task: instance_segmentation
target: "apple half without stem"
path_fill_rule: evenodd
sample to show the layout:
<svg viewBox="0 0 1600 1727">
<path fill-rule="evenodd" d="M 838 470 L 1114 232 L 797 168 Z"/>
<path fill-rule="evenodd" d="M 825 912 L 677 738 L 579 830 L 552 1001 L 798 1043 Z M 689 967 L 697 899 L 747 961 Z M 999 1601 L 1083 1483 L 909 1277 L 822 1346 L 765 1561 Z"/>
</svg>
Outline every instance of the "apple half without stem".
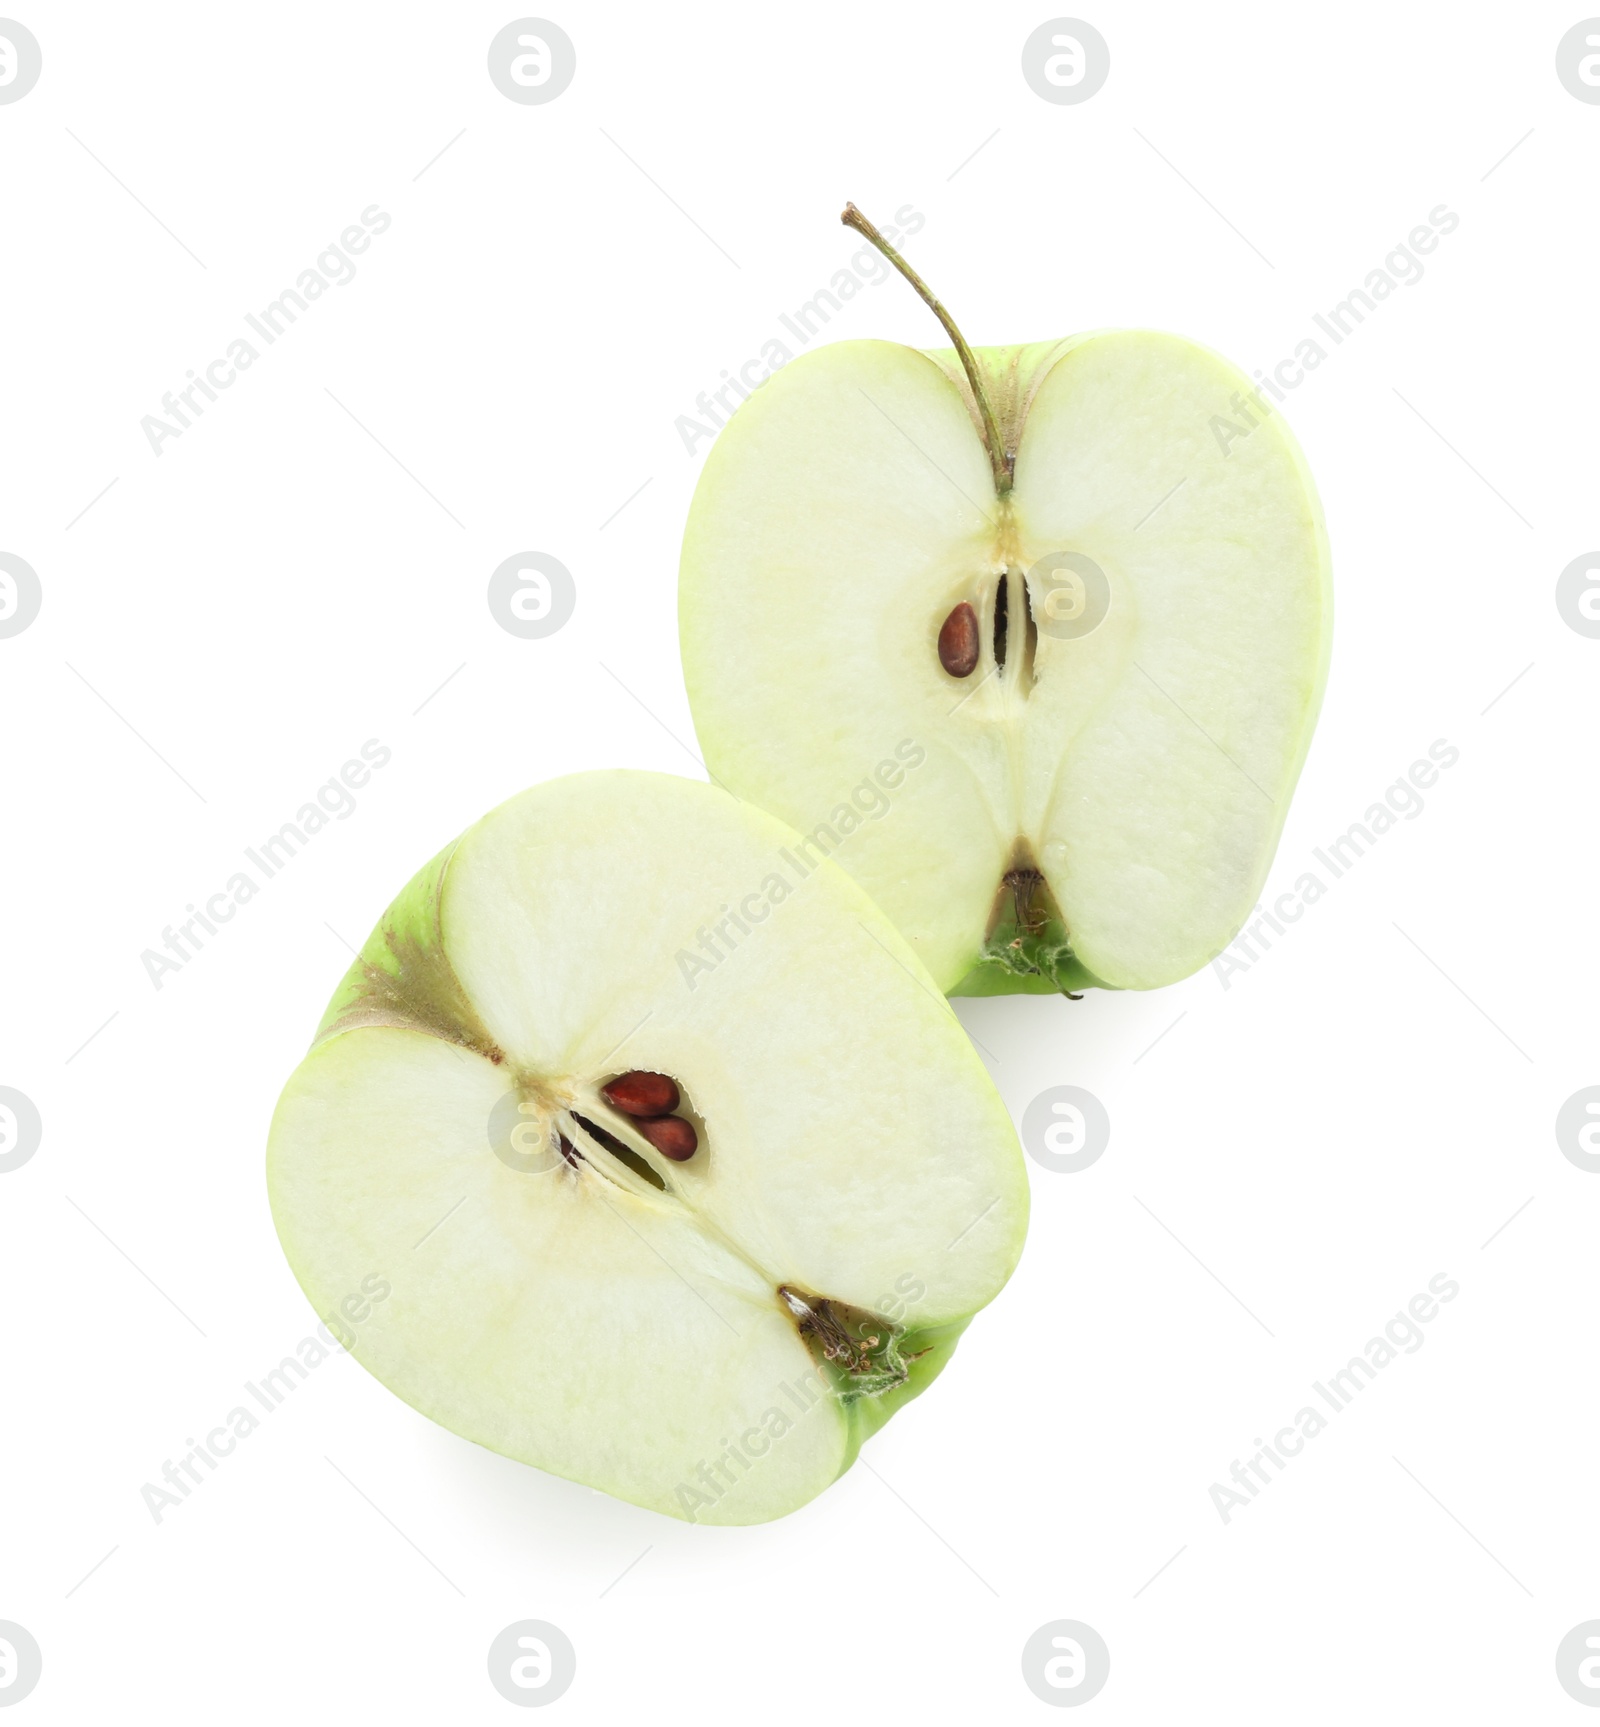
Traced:
<svg viewBox="0 0 1600 1727">
<path fill-rule="evenodd" d="M 493 811 L 426 867 L 391 906 L 332 1001 L 310 1052 L 287 1083 L 271 1127 L 267 1166 L 273 1215 L 289 1264 L 318 1312 L 354 1338 L 355 1358 L 399 1397 L 452 1431 L 498 1452 L 667 1514 L 720 1525 L 759 1522 L 799 1508 L 849 1467 L 862 1440 L 941 1371 L 968 1320 L 1000 1291 L 1022 1250 L 1028 1187 L 1011 1119 L 951 1010 L 893 926 L 842 870 L 801 858 L 792 831 L 718 789 L 666 775 L 606 771 L 540 785 Z M 359 1326 L 337 1316 L 373 1277 L 391 1287 Z M 687 1124 L 694 1144 L 659 1150 L 646 1128 Z"/>
<path fill-rule="evenodd" d="M 1329 554 L 1318 501 L 1304 460 L 1271 399 L 1218 355 L 1175 335 L 1123 330 L 1025 346 L 969 350 L 978 394 L 959 355 L 870 340 L 828 344 L 784 366 L 740 405 L 708 455 L 687 522 L 680 572 L 680 638 L 696 732 L 716 781 L 778 815 L 863 883 L 945 991 L 971 994 L 1160 986 L 1188 976 L 1223 949 L 1255 907 L 1310 740 L 1326 673 L 1331 631 Z M 926 750 L 927 761 L 891 791 L 872 776 L 904 739 Z"/>
</svg>

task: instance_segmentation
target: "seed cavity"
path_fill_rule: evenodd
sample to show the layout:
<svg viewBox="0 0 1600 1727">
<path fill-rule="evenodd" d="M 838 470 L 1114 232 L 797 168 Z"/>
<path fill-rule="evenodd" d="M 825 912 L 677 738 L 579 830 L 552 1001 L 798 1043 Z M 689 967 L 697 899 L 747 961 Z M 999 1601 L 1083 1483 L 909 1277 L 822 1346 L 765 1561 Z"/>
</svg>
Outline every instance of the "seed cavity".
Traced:
<svg viewBox="0 0 1600 1727">
<path fill-rule="evenodd" d="M 680 1100 L 679 1087 L 668 1075 L 635 1069 L 622 1075 L 601 1088 L 601 1095 L 612 1107 L 629 1116 L 644 1117 L 668 1115 L 678 1108 Z"/>
<path fill-rule="evenodd" d="M 666 1191 L 667 1183 L 645 1159 L 603 1128 L 582 1115 L 573 1112 L 573 1119 L 590 1139 L 637 1175 L 659 1191 Z"/>
<path fill-rule="evenodd" d="M 651 1118 L 642 1118 L 637 1121 L 638 1130 L 655 1149 L 673 1161 L 682 1162 L 692 1157 L 698 1146 L 698 1137 L 693 1124 L 681 1118 L 669 1115 Z"/>
<path fill-rule="evenodd" d="M 1038 629 L 1033 607 L 1032 596 L 1024 576 L 1019 579 L 1025 615 L 1025 628 L 1022 649 L 1021 679 L 1030 690 L 1037 681 L 1036 661 L 1037 657 Z"/>
<path fill-rule="evenodd" d="M 993 650 L 996 666 L 1002 673 L 1005 667 L 1008 643 L 1009 583 L 1007 574 L 1003 573 L 997 586 L 993 624 Z"/>
<path fill-rule="evenodd" d="M 944 670 L 955 678 L 963 679 L 971 675 L 977 664 L 980 650 L 980 634 L 977 616 L 970 603 L 963 601 L 952 610 L 941 627 L 938 639 L 938 655 Z"/>
<path fill-rule="evenodd" d="M 576 1167 L 582 1160 L 581 1154 L 565 1136 L 557 1135 L 561 1155 L 569 1166 Z"/>
</svg>

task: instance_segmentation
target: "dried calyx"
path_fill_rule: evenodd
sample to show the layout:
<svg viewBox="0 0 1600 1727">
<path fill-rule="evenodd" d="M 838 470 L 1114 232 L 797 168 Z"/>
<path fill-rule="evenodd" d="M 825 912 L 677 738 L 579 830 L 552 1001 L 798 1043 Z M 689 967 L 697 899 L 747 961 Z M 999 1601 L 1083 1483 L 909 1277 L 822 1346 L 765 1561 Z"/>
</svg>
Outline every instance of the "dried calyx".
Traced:
<svg viewBox="0 0 1600 1727">
<path fill-rule="evenodd" d="M 830 1374 L 836 1394 L 847 1403 L 861 1396 L 875 1396 L 899 1386 L 909 1377 L 909 1362 L 919 1354 L 903 1355 L 898 1347 L 905 1330 L 871 1311 L 836 1299 L 821 1297 L 782 1284 L 776 1292 L 818 1366 Z"/>
<path fill-rule="evenodd" d="M 982 953 L 984 960 L 1017 977 L 1046 979 L 1058 990 L 1073 1000 L 1090 979 L 1076 958 L 1067 928 L 1045 878 L 1020 845 L 1016 860 L 1002 877 Z"/>
</svg>

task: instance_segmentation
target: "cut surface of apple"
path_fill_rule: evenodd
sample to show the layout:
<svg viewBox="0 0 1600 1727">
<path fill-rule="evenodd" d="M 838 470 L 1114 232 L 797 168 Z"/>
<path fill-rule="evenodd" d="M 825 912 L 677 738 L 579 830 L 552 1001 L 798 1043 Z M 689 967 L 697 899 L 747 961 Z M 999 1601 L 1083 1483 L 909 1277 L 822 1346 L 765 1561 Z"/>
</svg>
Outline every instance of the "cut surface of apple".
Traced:
<svg viewBox="0 0 1600 1727">
<path fill-rule="evenodd" d="M 861 1441 L 944 1366 L 965 1323 L 1001 1289 L 1021 1250 L 1027 1185 L 1011 1120 L 958 1022 L 894 927 L 842 870 L 808 863 L 783 825 L 712 787 L 661 775 L 610 771 L 551 782 L 511 800 L 470 829 L 403 890 L 344 981 L 274 1114 L 267 1157 L 271 1206 L 285 1253 L 306 1294 L 371 1373 L 420 1412 L 479 1444 L 658 1511 L 707 1523 L 756 1523 L 802 1506 L 849 1466 Z"/>
<path fill-rule="evenodd" d="M 870 340 L 828 344 L 783 367 L 740 406 L 708 455 L 684 534 L 679 626 L 687 683 L 704 758 L 718 783 L 774 812 L 855 876 L 896 923 L 942 988 L 959 993 L 1158 986 L 1191 974 L 1229 943 L 1256 903 L 1316 721 L 1330 644 L 1329 558 L 1319 505 L 1305 462 L 1269 398 L 1219 356 L 1176 335 L 1116 330 L 1030 346 L 976 350 L 975 366 L 1003 453 L 990 454 L 982 409 L 959 355 Z M 922 760 L 902 776 L 873 777 L 899 745 Z"/>
</svg>

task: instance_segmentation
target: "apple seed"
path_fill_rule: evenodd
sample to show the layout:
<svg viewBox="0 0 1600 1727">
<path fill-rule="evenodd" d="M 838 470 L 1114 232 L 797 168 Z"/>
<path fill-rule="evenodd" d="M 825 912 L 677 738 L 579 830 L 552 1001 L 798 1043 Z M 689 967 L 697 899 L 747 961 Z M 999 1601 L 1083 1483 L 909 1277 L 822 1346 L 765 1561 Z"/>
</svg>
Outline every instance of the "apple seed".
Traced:
<svg viewBox="0 0 1600 1727">
<path fill-rule="evenodd" d="M 690 1122 L 673 1115 L 640 1119 L 637 1124 L 639 1131 L 650 1144 L 663 1155 L 675 1161 L 682 1162 L 693 1156 L 698 1146 L 697 1132 Z"/>
<path fill-rule="evenodd" d="M 970 603 L 963 601 L 952 610 L 941 627 L 938 639 L 938 655 L 943 668 L 952 676 L 961 679 L 968 677 L 976 667 L 979 653 L 979 631 L 977 617 Z"/>
<path fill-rule="evenodd" d="M 677 1108 L 680 1100 L 679 1088 L 670 1077 L 659 1073 L 638 1070 L 625 1073 L 601 1088 L 601 1095 L 613 1107 L 629 1116 L 644 1117 L 668 1115 Z"/>
</svg>

